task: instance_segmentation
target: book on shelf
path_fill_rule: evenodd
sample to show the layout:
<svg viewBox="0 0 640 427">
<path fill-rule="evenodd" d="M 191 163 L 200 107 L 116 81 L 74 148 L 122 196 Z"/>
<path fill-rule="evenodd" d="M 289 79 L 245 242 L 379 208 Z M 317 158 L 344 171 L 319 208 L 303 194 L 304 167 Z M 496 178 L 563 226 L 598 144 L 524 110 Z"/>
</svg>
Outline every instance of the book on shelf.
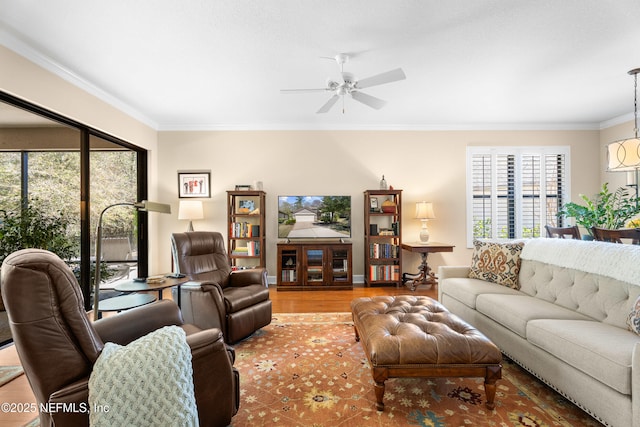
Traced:
<svg viewBox="0 0 640 427">
<path fill-rule="evenodd" d="M 341 260 L 334 260 L 333 267 L 333 271 L 336 272 L 347 272 L 348 270 L 348 262 L 345 258 Z"/>
<path fill-rule="evenodd" d="M 232 238 L 243 238 L 260 237 L 260 225 L 256 224 L 252 224 L 248 222 L 231 222 L 230 233 Z"/>
<path fill-rule="evenodd" d="M 396 281 L 400 280 L 400 273 L 399 275 L 400 267 L 397 265 L 371 265 L 369 270 L 369 279 L 372 281 Z"/>
<path fill-rule="evenodd" d="M 232 251 L 232 255 L 245 256 L 255 256 L 260 255 L 260 242 L 256 241 L 249 241 L 246 246 L 241 246 L 235 247 Z"/>
<path fill-rule="evenodd" d="M 398 258 L 400 250 L 400 246 L 388 243 L 371 243 L 369 246 L 369 258 Z"/>
<path fill-rule="evenodd" d="M 294 270 L 283 270 L 281 273 L 282 281 L 285 282 L 295 282 L 296 280 L 296 271 Z"/>
<path fill-rule="evenodd" d="M 381 228 L 379 232 L 379 236 L 395 236 L 396 234 L 396 232 L 391 228 Z"/>
</svg>

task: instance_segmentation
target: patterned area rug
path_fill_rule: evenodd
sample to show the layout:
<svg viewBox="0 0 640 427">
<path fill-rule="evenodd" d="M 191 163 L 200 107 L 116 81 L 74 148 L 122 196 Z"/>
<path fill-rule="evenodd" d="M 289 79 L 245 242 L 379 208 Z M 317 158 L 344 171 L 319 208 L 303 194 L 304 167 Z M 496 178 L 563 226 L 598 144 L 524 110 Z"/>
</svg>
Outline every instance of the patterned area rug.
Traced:
<svg viewBox="0 0 640 427">
<path fill-rule="evenodd" d="M 1 386 L 11 381 L 24 373 L 22 366 L 0 366 L 0 386 Z"/>
<path fill-rule="evenodd" d="M 483 379 L 415 379 L 390 379 L 386 381 L 385 412 L 376 412 L 374 388 L 369 366 L 360 343 L 355 341 L 350 313 L 277 314 L 269 326 L 236 345 L 236 366 L 241 374 L 241 397 L 240 410 L 233 420 L 232 426 L 302 426 L 325 427 L 350 426 L 419 426 L 440 427 L 463 426 L 565 426 L 602 426 L 598 422 L 509 360 L 503 362 L 503 379 L 498 381 L 495 410 L 489 411 L 484 403 Z"/>
</svg>

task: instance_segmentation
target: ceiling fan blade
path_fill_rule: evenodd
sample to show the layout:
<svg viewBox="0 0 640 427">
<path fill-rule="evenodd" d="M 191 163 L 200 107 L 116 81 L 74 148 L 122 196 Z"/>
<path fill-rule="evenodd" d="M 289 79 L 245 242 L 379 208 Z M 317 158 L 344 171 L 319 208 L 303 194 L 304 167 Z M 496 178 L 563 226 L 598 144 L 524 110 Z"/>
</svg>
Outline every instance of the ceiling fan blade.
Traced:
<svg viewBox="0 0 640 427">
<path fill-rule="evenodd" d="M 406 75 L 401 68 L 398 68 L 393 70 L 373 76 L 360 80 L 356 84 L 356 88 L 361 89 L 374 86 L 388 83 L 392 82 L 406 79 Z"/>
<path fill-rule="evenodd" d="M 307 93 L 311 93 L 324 92 L 328 90 L 327 88 L 319 88 L 315 89 L 281 89 L 280 92 L 282 94 L 288 94 Z"/>
<path fill-rule="evenodd" d="M 386 103 L 386 101 L 370 95 L 357 91 L 352 91 L 351 94 L 352 98 L 358 101 L 375 109 L 381 109 Z"/>
<path fill-rule="evenodd" d="M 337 101 L 338 101 L 339 97 L 338 95 L 334 95 L 315 113 L 319 114 L 328 112 Z"/>
</svg>

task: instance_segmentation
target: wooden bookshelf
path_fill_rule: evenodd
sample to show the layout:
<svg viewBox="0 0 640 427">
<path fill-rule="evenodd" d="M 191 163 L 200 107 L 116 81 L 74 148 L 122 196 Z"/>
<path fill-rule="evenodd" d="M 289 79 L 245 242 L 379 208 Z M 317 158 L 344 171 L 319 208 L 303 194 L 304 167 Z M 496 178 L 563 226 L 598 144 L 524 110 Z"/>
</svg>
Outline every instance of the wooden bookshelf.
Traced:
<svg viewBox="0 0 640 427">
<path fill-rule="evenodd" d="M 365 190 L 364 195 L 364 270 L 365 282 L 366 286 L 395 284 L 397 286 L 402 286 L 402 251 L 401 246 L 402 190 Z M 385 209 L 383 205 L 386 200 L 395 204 Z"/>
<path fill-rule="evenodd" d="M 228 252 L 231 266 L 241 268 L 266 267 L 265 244 L 265 201 L 266 193 L 262 191 L 227 191 L 228 221 Z"/>
</svg>

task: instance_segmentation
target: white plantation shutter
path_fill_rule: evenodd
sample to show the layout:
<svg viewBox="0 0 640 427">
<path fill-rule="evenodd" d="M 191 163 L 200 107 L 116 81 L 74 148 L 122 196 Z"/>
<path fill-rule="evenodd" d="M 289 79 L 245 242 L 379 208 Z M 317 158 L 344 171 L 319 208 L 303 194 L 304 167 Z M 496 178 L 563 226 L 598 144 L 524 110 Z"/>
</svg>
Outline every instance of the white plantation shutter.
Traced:
<svg viewBox="0 0 640 427">
<path fill-rule="evenodd" d="M 562 204 L 568 202 L 569 188 L 569 147 L 467 147 L 467 225 L 468 246 L 471 247 L 474 239 L 482 238 L 503 239 L 538 237 L 543 235 L 544 225 L 548 224 L 558 226 L 557 212 Z"/>
</svg>

